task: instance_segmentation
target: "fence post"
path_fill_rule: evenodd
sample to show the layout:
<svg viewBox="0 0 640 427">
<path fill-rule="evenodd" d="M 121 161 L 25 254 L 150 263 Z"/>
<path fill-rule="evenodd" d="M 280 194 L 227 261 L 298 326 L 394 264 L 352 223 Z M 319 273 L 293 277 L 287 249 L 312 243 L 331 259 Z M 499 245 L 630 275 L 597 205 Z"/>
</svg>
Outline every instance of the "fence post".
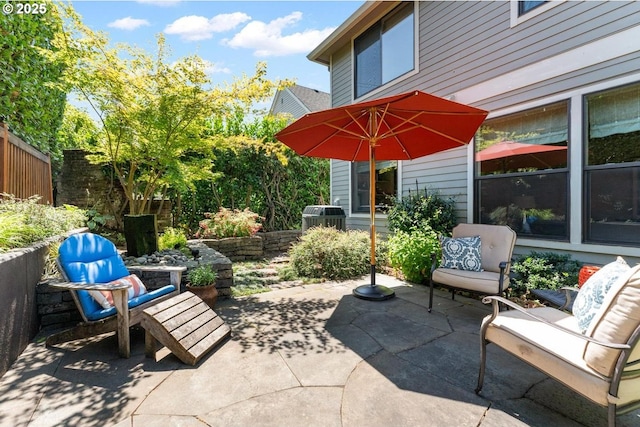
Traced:
<svg viewBox="0 0 640 427">
<path fill-rule="evenodd" d="M 8 145 L 9 141 L 8 132 L 8 126 L 4 123 L 0 123 L 0 165 L 0 193 L 4 193 L 7 192 L 8 180 Z"/>
</svg>

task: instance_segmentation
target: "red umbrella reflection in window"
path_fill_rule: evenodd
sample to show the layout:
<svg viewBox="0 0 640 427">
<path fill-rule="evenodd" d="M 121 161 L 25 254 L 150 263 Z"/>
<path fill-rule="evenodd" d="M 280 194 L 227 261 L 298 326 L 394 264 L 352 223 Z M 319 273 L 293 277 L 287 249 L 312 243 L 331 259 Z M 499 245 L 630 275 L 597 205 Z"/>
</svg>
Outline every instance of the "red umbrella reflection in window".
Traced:
<svg viewBox="0 0 640 427">
<path fill-rule="evenodd" d="M 536 169 L 548 169 L 566 165 L 567 161 L 567 146 L 560 146 L 537 144 L 529 144 L 512 141 L 502 141 L 476 153 L 476 161 L 481 162 L 481 174 L 487 174 L 495 172 L 500 172 L 504 173 L 521 169 L 531 168 Z"/>
</svg>

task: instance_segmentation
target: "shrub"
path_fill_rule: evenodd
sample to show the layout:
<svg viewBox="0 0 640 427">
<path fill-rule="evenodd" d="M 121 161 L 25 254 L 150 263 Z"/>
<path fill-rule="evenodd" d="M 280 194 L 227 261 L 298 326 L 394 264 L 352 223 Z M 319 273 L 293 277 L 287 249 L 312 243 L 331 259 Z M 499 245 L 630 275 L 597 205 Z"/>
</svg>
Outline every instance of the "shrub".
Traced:
<svg viewBox="0 0 640 427">
<path fill-rule="evenodd" d="M 188 281 L 191 286 L 206 286 L 212 284 L 214 284 L 217 277 L 217 271 L 210 265 L 201 265 L 191 270 L 188 274 Z"/>
<path fill-rule="evenodd" d="M 416 283 L 423 283 L 429 278 L 432 261 L 430 256 L 435 253 L 438 260 L 440 256 L 440 247 L 438 234 L 429 227 L 422 229 L 415 229 L 409 232 L 403 231 L 398 231 L 388 239 L 389 263 L 392 267 L 399 269 L 407 280 Z"/>
<path fill-rule="evenodd" d="M 163 234 L 159 236 L 158 245 L 160 250 L 171 249 L 179 249 L 185 247 L 187 243 L 187 239 L 186 235 L 182 230 L 170 227 L 169 227 L 164 230 Z"/>
<path fill-rule="evenodd" d="M 403 197 L 401 201 L 395 203 L 388 211 L 388 224 L 390 232 L 399 232 L 397 231 L 409 232 L 415 229 L 431 229 L 437 233 L 448 235 L 457 223 L 457 219 L 455 209 L 455 203 L 453 199 L 445 199 L 436 192 L 429 193 L 425 188 L 423 192 L 416 191 L 414 194 L 410 192 L 408 196 Z"/>
<path fill-rule="evenodd" d="M 84 211 L 74 206 L 67 205 L 60 207 L 54 207 L 37 203 L 40 197 L 33 197 L 22 200 L 3 193 L 0 197 L 0 253 L 12 249 L 28 246 L 36 242 L 68 231 L 85 225 L 86 219 Z"/>
<path fill-rule="evenodd" d="M 297 276 L 302 277 L 336 279 L 347 279 L 359 277 L 370 272 L 370 239 L 368 233 L 359 230 L 339 231 L 332 227 L 315 227 L 310 229 L 301 237 L 301 241 L 294 245 L 289 252 L 291 266 Z M 386 265 L 386 252 L 384 242 L 377 241 L 376 250 L 376 263 L 381 266 Z"/>
<path fill-rule="evenodd" d="M 578 281 L 578 276 L 581 265 L 579 261 L 572 259 L 571 255 L 548 252 L 538 252 L 532 251 L 531 254 L 518 256 L 511 266 L 512 277 L 510 287 L 510 291 L 513 296 L 519 296 L 524 294 L 530 289 L 558 289 L 564 286 L 575 286 Z"/>
<path fill-rule="evenodd" d="M 259 222 L 262 218 L 257 214 L 248 209 L 240 210 L 236 209 L 232 210 L 221 207 L 217 214 L 205 213 L 206 220 L 200 221 L 199 226 L 200 227 L 196 234 L 196 238 L 214 238 L 241 237 L 252 236 L 260 230 L 262 226 Z"/>
</svg>

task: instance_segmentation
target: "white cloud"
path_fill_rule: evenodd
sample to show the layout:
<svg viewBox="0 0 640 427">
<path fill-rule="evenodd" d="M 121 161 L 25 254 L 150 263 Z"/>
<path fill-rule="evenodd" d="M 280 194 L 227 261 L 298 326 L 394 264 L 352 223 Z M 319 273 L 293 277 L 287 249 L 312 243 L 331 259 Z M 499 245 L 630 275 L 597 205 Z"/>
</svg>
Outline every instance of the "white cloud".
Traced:
<svg viewBox="0 0 640 427">
<path fill-rule="evenodd" d="M 193 15 L 181 17 L 166 27 L 164 31 L 168 34 L 175 34 L 180 36 L 183 40 L 192 41 L 211 39 L 214 33 L 218 33 L 228 31 L 251 19 L 249 15 L 239 12 L 228 14 L 221 14 L 209 19 L 205 17 Z"/>
<path fill-rule="evenodd" d="M 208 74 L 231 74 L 231 70 L 227 67 L 226 67 L 221 63 L 215 63 L 205 60 L 204 59 L 205 67 L 205 72 Z"/>
<path fill-rule="evenodd" d="M 150 26 L 150 24 L 147 20 L 143 19 L 136 19 L 129 16 L 128 17 L 119 19 L 112 22 L 108 24 L 108 27 L 114 28 L 118 29 L 131 31 L 143 26 Z"/>
<path fill-rule="evenodd" d="M 234 48 L 245 48 L 254 50 L 254 55 L 259 57 L 276 56 L 284 56 L 293 54 L 309 52 L 333 32 L 334 28 L 326 28 L 322 30 L 309 29 L 284 36 L 282 31 L 295 24 L 302 19 L 302 12 L 294 12 L 286 16 L 273 20 L 268 23 L 253 21 L 248 24 L 232 38 L 223 40 L 224 44 Z"/>
</svg>

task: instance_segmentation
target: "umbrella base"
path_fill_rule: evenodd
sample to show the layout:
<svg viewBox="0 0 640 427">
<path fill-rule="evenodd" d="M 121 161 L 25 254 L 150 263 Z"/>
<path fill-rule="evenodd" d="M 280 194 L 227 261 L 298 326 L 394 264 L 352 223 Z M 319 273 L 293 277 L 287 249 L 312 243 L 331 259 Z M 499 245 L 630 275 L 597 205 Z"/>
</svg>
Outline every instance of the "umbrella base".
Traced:
<svg viewBox="0 0 640 427">
<path fill-rule="evenodd" d="M 376 285 L 362 285 L 353 290 L 353 295 L 358 298 L 367 300 L 376 301 L 381 301 L 393 298 L 395 295 L 394 291 L 384 286 Z"/>
</svg>

